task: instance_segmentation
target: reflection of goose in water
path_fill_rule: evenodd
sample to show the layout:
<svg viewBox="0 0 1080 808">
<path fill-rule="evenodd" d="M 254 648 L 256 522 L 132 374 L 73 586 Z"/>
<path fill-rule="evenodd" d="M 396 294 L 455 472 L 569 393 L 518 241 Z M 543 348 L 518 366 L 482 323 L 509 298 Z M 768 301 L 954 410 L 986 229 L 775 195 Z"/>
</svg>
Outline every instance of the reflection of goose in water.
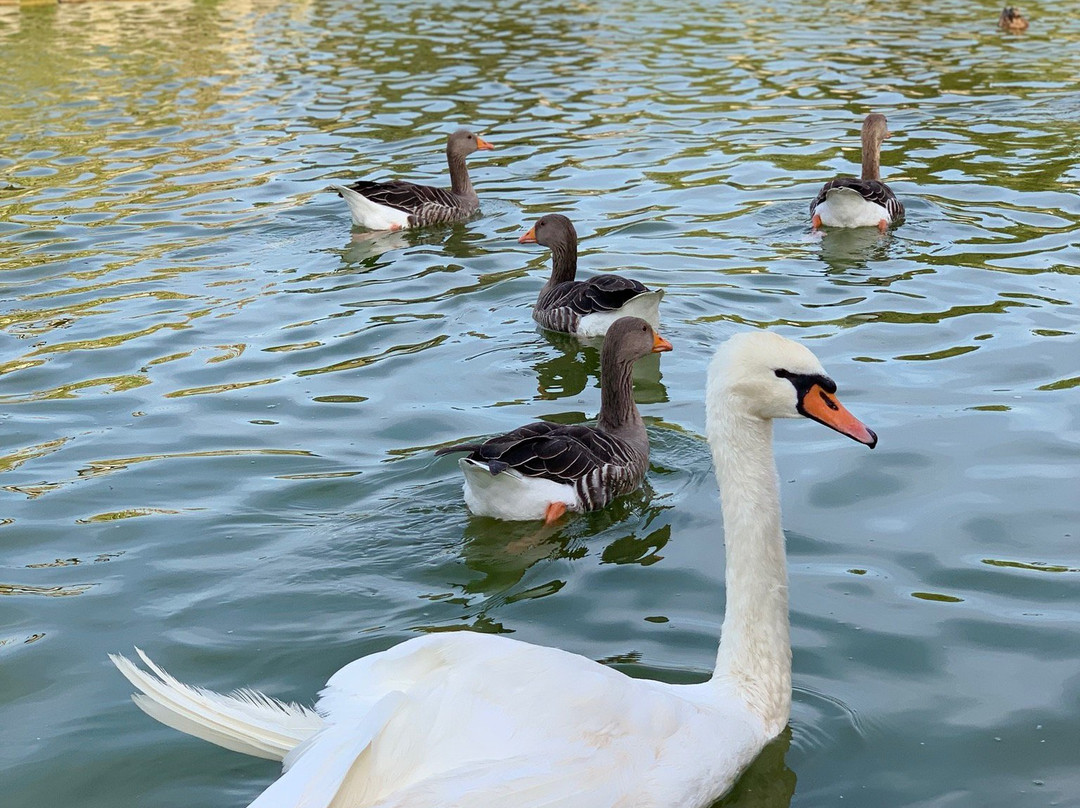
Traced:
<svg viewBox="0 0 1080 808">
<path fill-rule="evenodd" d="M 721 495 L 725 540 L 727 605 L 715 670 L 709 681 L 687 685 L 632 678 L 582 656 L 497 636 L 463 632 L 429 634 L 355 661 L 332 676 L 313 711 L 245 690 L 229 696 L 183 686 L 144 657 L 148 673 L 120 656 L 112 659 L 140 692 L 138 706 L 169 725 L 231 749 L 283 761 L 285 773 L 253 803 L 251 808 L 457 806 L 461 808 L 541 808 L 610 808 L 633 805 L 703 808 L 721 797 L 787 724 L 791 701 L 791 663 L 784 536 L 780 525 L 779 483 L 772 451 L 772 419 L 809 417 L 873 448 L 877 437 L 837 402 L 834 384 L 808 349 L 765 331 L 737 335 L 723 345 L 712 364 L 706 393 L 708 433 Z"/>
<path fill-rule="evenodd" d="M 543 359 L 533 365 L 537 374 L 539 399 L 553 400 L 575 396 L 583 392 L 591 382 L 595 387 L 600 385 L 600 352 L 603 342 L 602 338 L 579 339 L 569 335 L 551 331 L 541 330 L 543 338 L 563 353 Z M 670 399 L 662 380 L 660 355 L 650 354 L 634 362 L 632 373 L 635 400 L 640 404 L 666 403 Z"/>
<path fill-rule="evenodd" d="M 887 259 L 893 246 L 891 242 L 892 236 L 888 233 L 882 235 L 879 231 L 869 228 L 852 228 L 848 229 L 833 229 L 822 231 L 819 243 L 819 254 L 822 261 L 826 263 L 831 271 L 842 272 L 854 269 L 866 268 L 870 263 Z"/>
<path fill-rule="evenodd" d="M 599 381 L 601 339 L 597 341 L 597 345 L 588 344 L 566 334 L 544 330 L 539 332 L 547 342 L 560 351 L 559 354 L 547 357 L 533 365 L 537 375 L 539 396 L 543 399 L 550 400 L 579 395 L 589 384 L 590 377 Z"/>
<path fill-rule="evenodd" d="M 461 559 L 467 568 L 480 576 L 456 585 L 466 595 L 482 594 L 492 597 L 504 596 L 513 599 L 551 594 L 561 588 L 562 581 L 532 587 L 527 594 L 514 589 L 533 565 L 543 560 L 584 558 L 599 536 L 607 543 L 600 552 L 603 563 L 649 563 L 670 539 L 670 525 L 665 524 L 641 535 L 614 530 L 630 519 L 641 526 L 651 524 L 669 506 L 652 502 L 652 494 L 647 485 L 642 489 L 621 498 L 607 507 L 571 524 L 531 524 L 483 518 L 470 519 L 465 527 Z"/>
<path fill-rule="evenodd" d="M 470 245 L 468 227 L 458 222 L 445 228 L 434 229 L 426 228 L 393 231 L 381 230 L 355 230 L 350 233 L 349 240 L 339 252 L 344 262 L 349 265 L 375 262 L 385 254 L 408 248 L 416 248 L 428 245 L 438 248 L 442 260 L 449 258 L 465 259 L 475 256 L 475 249 Z M 394 259 L 388 256 L 386 264 Z"/>
<path fill-rule="evenodd" d="M 377 258 L 388 252 L 399 250 L 410 245 L 410 239 L 406 236 L 407 231 L 390 232 L 386 231 L 358 231 L 352 233 L 348 243 L 341 252 L 343 260 L 348 264 L 358 264 L 372 258 Z"/>
</svg>

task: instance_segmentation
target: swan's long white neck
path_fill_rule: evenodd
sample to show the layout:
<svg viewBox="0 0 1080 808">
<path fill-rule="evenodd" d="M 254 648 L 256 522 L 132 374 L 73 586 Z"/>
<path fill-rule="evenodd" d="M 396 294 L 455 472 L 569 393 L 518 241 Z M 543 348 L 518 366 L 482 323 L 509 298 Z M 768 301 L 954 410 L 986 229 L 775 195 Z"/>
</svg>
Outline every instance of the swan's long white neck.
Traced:
<svg viewBox="0 0 1080 808">
<path fill-rule="evenodd" d="M 711 396 L 708 417 L 709 439 L 721 495 L 726 548 L 726 608 L 713 682 L 731 683 L 773 734 L 781 731 L 789 719 L 791 702 L 791 665 L 786 558 L 781 522 L 778 479 L 772 451 L 772 421 L 741 413 L 729 391 L 718 391 L 719 397 Z"/>
</svg>

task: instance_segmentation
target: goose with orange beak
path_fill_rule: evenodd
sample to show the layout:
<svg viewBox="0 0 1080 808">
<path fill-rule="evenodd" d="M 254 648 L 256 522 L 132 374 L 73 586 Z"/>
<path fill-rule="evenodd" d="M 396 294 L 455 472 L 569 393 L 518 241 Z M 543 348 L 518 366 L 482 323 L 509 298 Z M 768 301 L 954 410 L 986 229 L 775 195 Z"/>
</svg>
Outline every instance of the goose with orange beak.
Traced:
<svg viewBox="0 0 1080 808">
<path fill-rule="evenodd" d="M 476 150 L 493 150 L 493 145 L 467 129 L 462 128 L 449 135 L 446 152 L 451 180 L 451 189 L 415 184 L 399 180 L 384 182 L 359 181 L 350 185 L 331 185 L 346 202 L 355 225 L 373 230 L 396 230 L 465 220 L 479 211 L 479 200 L 468 173 L 465 158 Z"/>
<path fill-rule="evenodd" d="M 612 273 L 603 273 L 582 281 L 576 280 L 578 238 L 575 228 L 568 218 L 560 214 L 549 214 L 538 220 L 530 230 L 519 238 L 519 243 L 536 243 L 549 248 L 552 255 L 552 274 L 541 290 L 533 309 L 533 318 L 543 328 L 582 337 L 602 336 L 620 317 L 635 316 L 644 319 L 655 329 L 659 327 L 659 305 L 663 295 L 663 290 L 651 290 L 636 280 Z"/>
<path fill-rule="evenodd" d="M 616 498 L 637 489 L 648 467 L 649 444 L 645 426 L 633 398 L 632 369 L 635 361 L 651 353 L 671 351 L 672 346 L 641 318 L 625 317 L 612 324 L 601 352 L 601 409 L 595 426 L 535 422 L 480 443 L 460 444 L 440 449 L 435 453 L 467 452 L 458 463 L 464 474 L 464 497 L 470 512 L 507 520 L 543 520 L 550 524 L 569 511 L 593 511 L 604 507 Z"/>
<path fill-rule="evenodd" d="M 904 218 L 904 206 L 887 185 L 881 181 L 880 170 L 881 144 L 891 136 L 885 115 L 873 113 L 865 118 L 862 128 L 862 166 L 861 177 L 838 177 L 826 183 L 810 206 L 813 230 L 823 227 L 848 228 L 874 226 L 884 233 L 890 225 Z"/>
</svg>

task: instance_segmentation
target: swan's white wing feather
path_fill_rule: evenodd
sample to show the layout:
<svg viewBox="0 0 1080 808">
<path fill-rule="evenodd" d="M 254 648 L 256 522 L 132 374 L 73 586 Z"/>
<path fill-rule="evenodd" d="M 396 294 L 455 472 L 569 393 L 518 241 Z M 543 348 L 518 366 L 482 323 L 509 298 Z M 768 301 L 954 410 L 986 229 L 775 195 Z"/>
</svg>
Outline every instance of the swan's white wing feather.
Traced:
<svg viewBox="0 0 1080 808">
<path fill-rule="evenodd" d="M 231 750 L 273 760 L 281 760 L 288 751 L 323 727 L 325 723 L 314 711 L 293 703 L 285 703 L 251 690 L 236 691 L 227 695 L 183 684 L 155 664 L 139 648 L 135 650 L 150 671 L 144 671 L 122 655 L 109 655 L 120 672 L 142 693 L 133 695 L 133 700 L 144 712 L 168 726 Z"/>
</svg>

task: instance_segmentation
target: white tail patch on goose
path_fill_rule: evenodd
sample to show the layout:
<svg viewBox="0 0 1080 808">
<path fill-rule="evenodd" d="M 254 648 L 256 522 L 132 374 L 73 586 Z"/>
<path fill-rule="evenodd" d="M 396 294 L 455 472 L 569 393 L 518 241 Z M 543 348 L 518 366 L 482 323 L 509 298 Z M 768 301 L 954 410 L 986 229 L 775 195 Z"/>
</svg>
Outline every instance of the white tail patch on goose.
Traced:
<svg viewBox="0 0 1080 808">
<path fill-rule="evenodd" d="M 361 194 L 343 185 L 330 186 L 340 194 L 349 208 L 354 224 L 374 230 L 396 230 L 410 227 L 409 214 L 401 210 L 373 202 Z"/>
</svg>

